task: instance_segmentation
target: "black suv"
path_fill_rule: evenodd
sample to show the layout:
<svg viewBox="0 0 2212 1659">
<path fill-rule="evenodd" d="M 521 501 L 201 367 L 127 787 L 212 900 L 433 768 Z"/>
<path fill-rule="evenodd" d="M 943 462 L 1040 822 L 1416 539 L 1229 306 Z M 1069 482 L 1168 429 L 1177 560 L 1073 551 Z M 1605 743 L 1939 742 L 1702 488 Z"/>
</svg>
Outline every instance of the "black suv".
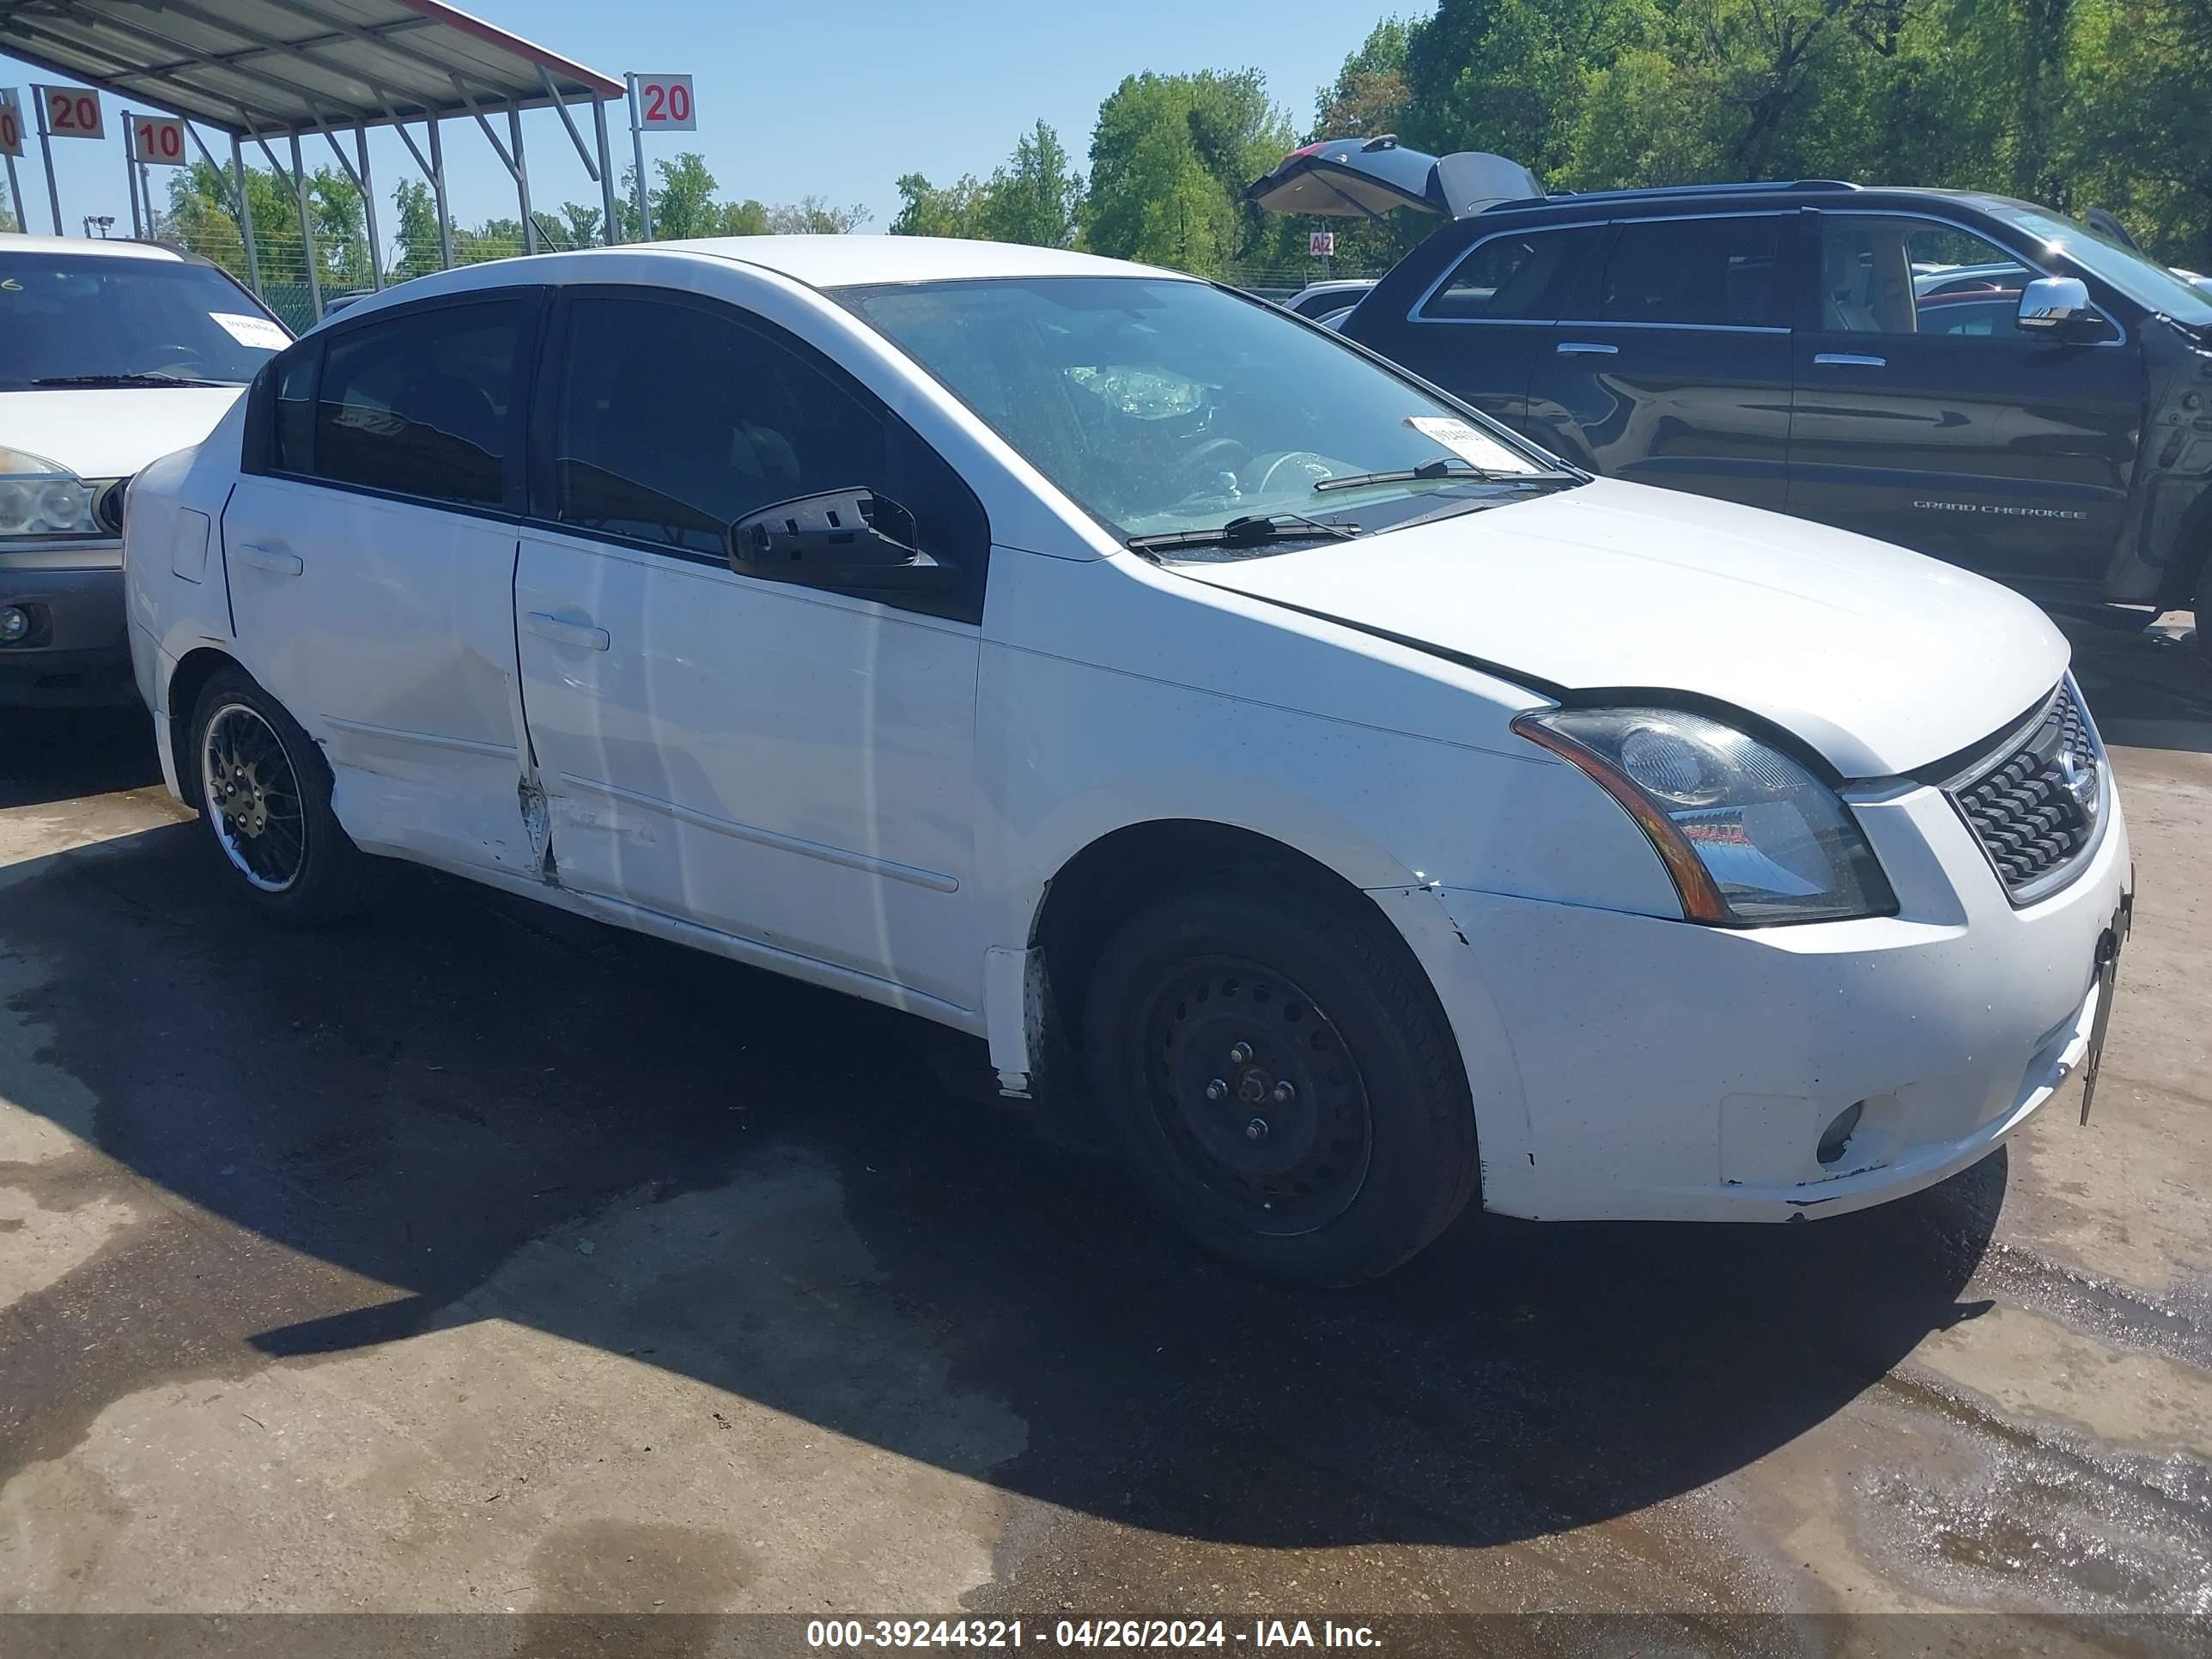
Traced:
<svg viewBox="0 0 2212 1659">
<path fill-rule="evenodd" d="M 1340 325 L 1342 331 L 1584 466 L 1608 475 L 1781 509 L 1901 544 L 2014 584 L 2051 603 L 2212 607 L 2212 297 L 2134 251 L 2029 204 L 1980 194 L 1809 181 L 1784 185 L 1686 187 L 1497 201 L 1447 223 L 1395 267 Z"/>
</svg>

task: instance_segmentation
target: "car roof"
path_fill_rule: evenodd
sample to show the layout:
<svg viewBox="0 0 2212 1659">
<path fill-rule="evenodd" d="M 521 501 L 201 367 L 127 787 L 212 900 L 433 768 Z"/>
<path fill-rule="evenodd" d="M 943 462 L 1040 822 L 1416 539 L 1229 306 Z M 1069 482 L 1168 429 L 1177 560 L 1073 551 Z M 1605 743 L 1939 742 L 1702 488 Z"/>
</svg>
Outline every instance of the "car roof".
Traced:
<svg viewBox="0 0 2212 1659">
<path fill-rule="evenodd" d="M 1553 194 L 1540 198 L 1501 202 L 1454 222 L 1462 225 L 1487 223 L 1528 216 L 1571 215 L 1596 207 L 1609 210 L 1666 207 L 1683 203 L 1712 205 L 1716 210 L 1771 208 L 1778 202 L 1798 206 L 1848 206 L 1862 209 L 1903 201 L 1933 201 L 1985 210 L 2029 205 L 1990 192 L 1928 186 L 1865 185 L 1832 179 L 1739 183 L 1692 184 Z"/>
<path fill-rule="evenodd" d="M 729 237 L 621 246 L 614 249 L 580 251 L 580 258 L 599 253 L 674 252 L 707 254 L 777 272 L 816 288 L 948 280 L 1064 276 L 1139 276 L 1189 280 L 1182 273 L 1066 250 L 968 240 L 881 234 L 813 234 Z"/>
<path fill-rule="evenodd" d="M 175 249 L 161 246 L 118 239 L 107 240 L 12 234 L 0 241 L 0 253 L 25 252 L 40 254 L 70 254 L 183 263 L 185 257 Z"/>
</svg>

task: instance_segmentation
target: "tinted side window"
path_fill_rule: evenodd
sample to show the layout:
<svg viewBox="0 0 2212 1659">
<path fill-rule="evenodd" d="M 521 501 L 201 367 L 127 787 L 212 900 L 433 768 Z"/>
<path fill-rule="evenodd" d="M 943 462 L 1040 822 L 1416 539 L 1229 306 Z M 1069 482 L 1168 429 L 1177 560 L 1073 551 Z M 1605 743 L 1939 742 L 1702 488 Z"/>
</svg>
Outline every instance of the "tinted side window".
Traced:
<svg viewBox="0 0 2212 1659">
<path fill-rule="evenodd" d="M 1576 227 L 1492 236 L 1473 249 L 1423 306 L 1419 315 L 1433 319 L 1478 319 L 1551 321 L 1559 318 L 1564 298 L 1598 243 L 1603 227 Z"/>
<path fill-rule="evenodd" d="M 270 465 L 275 471 L 303 473 L 310 471 L 315 376 L 322 352 L 319 341 L 285 356 L 275 365 L 270 438 Z"/>
<path fill-rule="evenodd" d="M 979 505 L 959 477 L 907 427 L 823 361 L 772 328 L 731 311 L 628 297 L 580 297 L 570 305 L 565 366 L 559 371 L 553 458 L 554 515 L 561 523 L 720 559 L 727 552 L 726 532 L 733 520 L 779 501 L 824 490 L 863 486 L 894 498 L 914 514 L 923 550 L 971 575 L 977 600 L 989 535 Z"/>
<path fill-rule="evenodd" d="M 320 379 L 313 434 L 314 477 L 472 506 L 498 506 L 505 500 L 504 467 L 526 301 L 517 299 L 434 308 L 383 319 L 330 336 Z"/>
<path fill-rule="evenodd" d="M 1820 215 L 1819 293 L 1822 328 L 1828 331 L 1897 334 L 1929 334 L 2018 339 L 2017 313 L 2025 285 L 2040 273 L 1997 243 L 1962 228 L 1923 219 L 1864 215 Z M 2086 329 L 2072 338 L 2096 337 Z M 2114 337 L 2107 325 L 2102 337 Z"/>
<path fill-rule="evenodd" d="M 1729 217 L 1622 222 L 1607 265 L 1599 313 L 1601 321 L 1726 325 L 1777 325 L 1784 322 L 1777 268 L 1784 219 L 1772 215 Z"/>
</svg>

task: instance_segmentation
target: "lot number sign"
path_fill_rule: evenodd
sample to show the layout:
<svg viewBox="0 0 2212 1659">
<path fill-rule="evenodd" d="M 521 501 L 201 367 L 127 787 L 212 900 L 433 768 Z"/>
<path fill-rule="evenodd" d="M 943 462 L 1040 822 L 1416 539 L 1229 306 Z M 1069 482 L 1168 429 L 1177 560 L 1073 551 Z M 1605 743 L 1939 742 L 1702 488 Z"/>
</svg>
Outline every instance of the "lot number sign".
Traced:
<svg viewBox="0 0 2212 1659">
<path fill-rule="evenodd" d="M 19 157 L 24 155 L 22 117 L 14 88 L 0 88 L 0 156 Z"/>
<path fill-rule="evenodd" d="M 1315 258 L 1334 258 L 1334 235 L 1333 231 L 1310 231 L 1309 242 L 1309 257 Z"/>
<path fill-rule="evenodd" d="M 100 139 L 105 138 L 104 113 L 99 94 L 84 89 L 39 86 L 32 89 L 45 115 L 46 132 L 52 137 Z"/>
<path fill-rule="evenodd" d="M 635 77 L 638 125 L 644 131 L 696 131 L 696 126 L 692 76 L 685 74 L 641 76 Z"/>
<path fill-rule="evenodd" d="M 131 119 L 130 149 L 131 159 L 144 164 L 181 166 L 186 161 L 185 124 L 180 118 L 139 115 Z"/>
</svg>

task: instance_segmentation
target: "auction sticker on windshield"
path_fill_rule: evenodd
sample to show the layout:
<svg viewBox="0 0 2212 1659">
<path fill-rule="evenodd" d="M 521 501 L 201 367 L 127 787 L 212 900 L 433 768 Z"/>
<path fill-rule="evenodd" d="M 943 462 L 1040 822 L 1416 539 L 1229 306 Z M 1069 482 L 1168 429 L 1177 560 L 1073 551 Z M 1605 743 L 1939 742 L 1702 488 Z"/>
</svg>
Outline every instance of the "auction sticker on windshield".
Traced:
<svg viewBox="0 0 2212 1659">
<path fill-rule="evenodd" d="M 292 342 L 280 326 L 266 319 L 245 313 L 210 313 L 210 317 L 242 345 L 282 350 Z"/>
<path fill-rule="evenodd" d="M 1466 460 L 1490 470 L 1529 471 L 1535 470 L 1529 462 L 1462 419 L 1437 416 L 1408 416 L 1406 424 Z"/>
</svg>

